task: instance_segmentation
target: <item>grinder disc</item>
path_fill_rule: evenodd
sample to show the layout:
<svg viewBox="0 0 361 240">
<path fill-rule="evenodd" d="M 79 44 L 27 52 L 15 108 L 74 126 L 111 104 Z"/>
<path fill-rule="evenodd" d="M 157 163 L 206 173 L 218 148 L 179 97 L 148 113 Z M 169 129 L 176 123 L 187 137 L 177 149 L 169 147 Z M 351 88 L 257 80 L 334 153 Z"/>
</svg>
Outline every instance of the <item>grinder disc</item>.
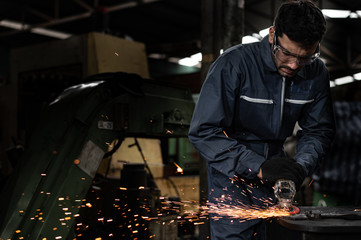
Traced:
<svg viewBox="0 0 361 240">
<path fill-rule="evenodd" d="M 290 216 L 291 215 L 298 214 L 300 211 L 301 210 L 297 207 L 293 205 L 289 208 L 290 213 L 289 211 Z"/>
</svg>

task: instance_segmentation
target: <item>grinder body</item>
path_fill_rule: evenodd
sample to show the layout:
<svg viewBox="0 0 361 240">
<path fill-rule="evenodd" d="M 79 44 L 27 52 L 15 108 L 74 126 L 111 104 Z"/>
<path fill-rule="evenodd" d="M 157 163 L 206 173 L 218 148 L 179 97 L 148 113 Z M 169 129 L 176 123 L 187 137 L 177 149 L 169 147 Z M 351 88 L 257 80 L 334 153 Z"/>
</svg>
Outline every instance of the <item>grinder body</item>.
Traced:
<svg viewBox="0 0 361 240">
<path fill-rule="evenodd" d="M 296 193 L 296 189 L 295 184 L 292 180 L 280 179 L 281 180 L 277 180 L 274 186 L 274 191 L 275 195 L 279 202 L 278 205 L 280 208 L 284 208 L 289 209 L 292 207 L 293 200 Z"/>
</svg>

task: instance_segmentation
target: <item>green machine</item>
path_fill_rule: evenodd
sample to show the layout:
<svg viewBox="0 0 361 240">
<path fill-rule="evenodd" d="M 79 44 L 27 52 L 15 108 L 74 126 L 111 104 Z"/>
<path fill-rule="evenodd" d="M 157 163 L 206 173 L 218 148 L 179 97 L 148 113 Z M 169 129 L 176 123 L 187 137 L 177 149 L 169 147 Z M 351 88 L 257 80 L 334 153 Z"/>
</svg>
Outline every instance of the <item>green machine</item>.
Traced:
<svg viewBox="0 0 361 240">
<path fill-rule="evenodd" d="M 85 79 L 84 83 L 65 89 L 57 99 L 53 101 L 39 118 L 38 123 L 26 149 L 20 163 L 5 185 L 0 196 L 0 239 L 24 239 L 28 240 L 47 239 L 73 239 L 72 233 L 77 215 L 95 175 L 100 163 L 109 150 L 109 144 L 118 139 L 120 142 L 127 136 L 162 137 L 186 137 L 194 107 L 194 103 L 190 92 L 186 89 L 178 88 L 156 83 L 150 80 L 143 79 L 137 75 L 118 72 L 98 74 Z"/>
</svg>

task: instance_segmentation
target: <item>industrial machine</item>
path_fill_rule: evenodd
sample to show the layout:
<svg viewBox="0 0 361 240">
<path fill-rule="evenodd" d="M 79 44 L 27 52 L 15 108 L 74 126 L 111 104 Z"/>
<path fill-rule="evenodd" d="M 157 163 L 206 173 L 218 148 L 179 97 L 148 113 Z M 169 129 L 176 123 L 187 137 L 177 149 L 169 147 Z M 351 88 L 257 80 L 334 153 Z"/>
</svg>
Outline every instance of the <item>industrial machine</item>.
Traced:
<svg viewBox="0 0 361 240">
<path fill-rule="evenodd" d="M 83 83 L 67 88 L 52 102 L 38 119 L 37 125 L 17 169 L 10 177 L 0 196 L 0 239 L 73 239 L 78 229 L 82 227 L 78 220 L 81 216 L 81 209 L 92 207 L 86 198 L 97 191 L 98 187 L 91 188 L 94 184 L 97 174 L 97 170 L 102 160 L 112 154 L 117 146 L 121 145 L 125 137 L 139 137 L 165 139 L 171 137 L 186 137 L 194 107 L 194 103 L 190 91 L 158 83 L 142 78 L 138 75 L 120 72 L 96 74 L 87 78 Z M 126 191 L 135 191 L 128 202 L 141 201 L 145 204 L 143 209 L 147 215 L 143 215 L 143 220 L 153 214 L 153 209 L 146 211 L 148 206 L 152 207 L 159 202 L 159 195 L 156 190 L 157 186 L 151 183 L 151 175 L 145 161 L 144 165 L 129 166 L 130 171 L 137 176 L 137 183 L 125 180 L 126 188 L 118 188 L 113 199 L 115 210 L 121 208 L 121 204 L 128 201 L 122 197 Z M 140 232 L 132 230 L 134 235 Z M 118 144 L 112 145 L 113 141 Z M 117 233 L 113 232 L 115 238 Z"/>
</svg>

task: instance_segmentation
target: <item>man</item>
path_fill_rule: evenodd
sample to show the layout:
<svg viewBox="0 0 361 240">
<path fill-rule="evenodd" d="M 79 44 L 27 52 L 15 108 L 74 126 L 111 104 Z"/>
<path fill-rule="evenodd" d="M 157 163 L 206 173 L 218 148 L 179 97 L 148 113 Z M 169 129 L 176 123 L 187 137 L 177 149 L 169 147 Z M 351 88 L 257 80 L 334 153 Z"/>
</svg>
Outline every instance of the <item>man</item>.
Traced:
<svg viewBox="0 0 361 240">
<path fill-rule="evenodd" d="M 240 206 L 245 205 L 249 206 L 268 207 L 276 202 L 272 187 L 276 179 L 289 179 L 294 181 L 298 190 L 306 175 L 311 175 L 319 160 L 326 154 L 334 135 L 334 121 L 329 89 L 329 74 L 324 64 L 319 58 L 319 45 L 325 31 L 325 20 L 321 11 L 311 1 L 301 0 L 284 3 L 279 9 L 273 25 L 269 30 L 269 35 L 260 42 L 234 46 L 223 53 L 212 65 L 202 88 L 193 116 L 189 133 L 190 141 L 207 161 L 207 167 L 209 191 L 209 202 L 214 205 L 219 203 Z M 211 213 L 211 240 L 226 239 L 264 239 L 264 223 L 258 219 L 252 220 L 234 219 Z M 282 149 L 285 139 L 292 134 L 296 122 L 300 125 L 296 152 L 291 160 Z"/>
</svg>

